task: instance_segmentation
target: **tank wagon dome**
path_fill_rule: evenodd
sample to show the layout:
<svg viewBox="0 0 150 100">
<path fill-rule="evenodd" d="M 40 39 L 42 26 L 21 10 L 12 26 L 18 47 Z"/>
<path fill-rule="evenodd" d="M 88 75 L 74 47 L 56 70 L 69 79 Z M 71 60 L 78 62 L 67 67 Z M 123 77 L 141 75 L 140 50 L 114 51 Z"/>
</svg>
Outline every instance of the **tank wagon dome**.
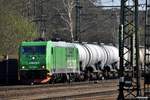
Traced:
<svg viewBox="0 0 150 100">
<path fill-rule="evenodd" d="M 139 52 L 139 63 L 144 65 L 144 54 L 145 52 L 149 54 L 150 54 L 150 50 L 146 49 L 145 51 L 144 47 L 140 47 Z M 146 59 L 145 63 L 147 64 L 150 63 L 150 60 L 147 56 Z"/>
<path fill-rule="evenodd" d="M 106 65 L 108 65 L 112 64 L 116 62 L 119 62 L 119 52 L 118 54 L 119 51 L 117 50 L 119 49 L 113 46 L 107 45 L 105 45 L 103 46 L 107 54 L 107 60 Z"/>
<path fill-rule="evenodd" d="M 80 44 L 78 43 L 74 43 L 75 47 L 78 48 L 79 54 L 79 58 L 80 62 L 82 62 L 81 68 L 82 67 L 84 70 L 86 66 L 87 67 L 92 67 L 96 65 L 97 64 L 99 64 L 99 67 L 102 67 L 99 69 L 103 69 L 106 63 L 107 59 L 107 55 L 105 49 L 103 48 L 104 47 L 96 44 L 90 44 L 84 43 Z"/>
<path fill-rule="evenodd" d="M 90 60 L 89 61 L 88 66 L 90 66 L 94 65 L 98 63 L 101 63 L 101 67 L 103 67 L 105 65 L 107 57 L 106 59 L 106 57 L 105 50 L 104 52 L 103 48 L 98 45 L 94 44 L 85 44 L 85 46 L 88 51 L 90 56 Z"/>
<path fill-rule="evenodd" d="M 84 70 L 87 65 L 88 65 L 89 59 L 89 53 L 85 47 L 86 46 L 81 45 L 83 44 L 74 43 L 74 46 L 78 49 L 79 55 L 79 61 L 81 62 L 81 66 L 83 70 Z"/>
<path fill-rule="evenodd" d="M 144 47 L 140 47 L 139 50 L 139 64 L 144 64 L 144 54 L 145 50 Z M 124 48 L 125 58 L 127 61 L 130 61 L 130 51 L 129 53 L 127 48 Z M 150 52 L 147 48 L 146 51 L 146 52 L 150 54 Z M 147 58 L 146 63 L 150 62 L 150 59 L 149 61 Z M 126 62 L 125 61 L 125 63 L 126 63 Z"/>
</svg>

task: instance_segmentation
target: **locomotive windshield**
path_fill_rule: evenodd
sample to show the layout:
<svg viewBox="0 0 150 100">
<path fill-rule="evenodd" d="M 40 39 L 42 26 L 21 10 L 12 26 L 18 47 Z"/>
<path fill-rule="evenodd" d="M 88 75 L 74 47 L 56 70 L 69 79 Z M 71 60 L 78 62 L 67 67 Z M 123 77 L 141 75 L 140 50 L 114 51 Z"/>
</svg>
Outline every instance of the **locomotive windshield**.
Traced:
<svg viewBox="0 0 150 100">
<path fill-rule="evenodd" d="M 46 46 L 24 46 L 22 47 L 21 48 L 21 53 L 24 54 L 45 54 L 46 52 Z"/>
</svg>

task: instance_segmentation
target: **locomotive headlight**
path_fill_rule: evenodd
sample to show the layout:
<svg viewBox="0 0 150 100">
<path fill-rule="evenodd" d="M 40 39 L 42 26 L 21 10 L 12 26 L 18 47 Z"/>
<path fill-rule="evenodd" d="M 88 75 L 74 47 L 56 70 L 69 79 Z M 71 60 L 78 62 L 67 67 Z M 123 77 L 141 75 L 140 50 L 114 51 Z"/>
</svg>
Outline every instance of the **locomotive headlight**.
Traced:
<svg viewBox="0 0 150 100">
<path fill-rule="evenodd" d="M 33 55 L 32 60 L 35 60 L 35 57 Z"/>
<path fill-rule="evenodd" d="M 22 66 L 22 69 L 26 68 L 24 67 L 26 66 Z"/>
<path fill-rule="evenodd" d="M 43 65 L 42 68 L 43 69 L 46 67 Z"/>
</svg>

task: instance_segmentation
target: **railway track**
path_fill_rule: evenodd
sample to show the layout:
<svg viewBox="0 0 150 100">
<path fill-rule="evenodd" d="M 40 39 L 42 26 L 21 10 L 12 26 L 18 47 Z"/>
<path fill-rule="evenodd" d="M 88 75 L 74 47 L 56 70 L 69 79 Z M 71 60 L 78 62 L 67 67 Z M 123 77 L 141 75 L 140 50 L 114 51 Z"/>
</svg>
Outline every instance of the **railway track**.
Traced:
<svg viewBox="0 0 150 100">
<path fill-rule="evenodd" d="M 27 89 L 40 88 L 52 87 L 50 88 L 58 87 L 62 87 L 70 85 L 71 86 L 79 85 L 94 84 L 102 84 L 107 83 L 105 84 L 111 83 L 115 83 L 119 80 L 115 79 L 111 79 L 113 80 L 106 80 L 92 81 L 77 82 L 66 83 L 62 83 L 50 84 L 45 84 L 31 85 L 14 85 L 4 86 L 0 86 L 0 91 L 7 90 L 20 90 L 25 89 L 23 90 Z"/>
<path fill-rule="evenodd" d="M 62 95 L 63 96 L 51 97 L 43 98 L 40 100 L 49 100 L 49 99 L 53 100 L 57 100 L 64 99 L 62 100 L 67 99 L 74 99 L 83 100 L 87 99 L 85 100 L 89 99 L 89 100 L 98 98 L 101 99 L 105 97 L 106 98 L 110 97 L 111 96 L 113 95 L 116 96 L 112 98 L 115 99 L 116 98 L 117 90 L 116 88 L 111 88 L 113 89 L 109 89 L 98 91 L 91 91 L 80 93 L 80 92 L 72 94 L 69 94 L 64 96 Z"/>
<path fill-rule="evenodd" d="M 91 96 L 108 95 L 112 94 L 117 93 L 117 80 L 104 80 L 96 83 L 92 82 L 90 82 L 86 83 L 86 82 L 66 84 L 52 84 L 42 85 L 24 86 L 8 86 L 0 87 L 0 99 L 7 99 L 5 100 L 12 99 L 20 99 L 18 100 L 25 99 L 44 99 L 42 100 L 52 99 L 57 100 L 69 98 L 75 98 L 79 99 L 85 97 Z"/>
</svg>

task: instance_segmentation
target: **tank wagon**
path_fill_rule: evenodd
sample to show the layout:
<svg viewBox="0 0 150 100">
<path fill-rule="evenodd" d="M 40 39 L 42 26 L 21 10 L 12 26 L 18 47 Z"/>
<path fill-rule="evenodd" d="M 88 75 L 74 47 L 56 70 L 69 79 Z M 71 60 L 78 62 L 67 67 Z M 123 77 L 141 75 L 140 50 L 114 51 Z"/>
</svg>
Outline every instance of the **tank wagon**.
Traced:
<svg viewBox="0 0 150 100">
<path fill-rule="evenodd" d="M 24 81 L 28 80 L 29 82 L 40 83 L 46 83 L 50 81 L 58 80 L 62 81 L 71 80 L 75 81 L 76 80 L 95 79 L 99 79 L 103 77 L 110 77 L 116 75 L 119 68 L 119 57 L 118 50 L 116 47 L 109 45 L 100 44 L 100 45 L 96 44 L 92 44 L 82 43 L 83 44 L 75 43 L 71 43 L 65 42 L 59 41 L 61 42 L 43 41 L 36 41 L 34 42 L 22 42 L 20 46 L 19 59 L 19 69 L 20 81 Z"/>
<path fill-rule="evenodd" d="M 140 46 L 139 49 L 139 64 L 141 71 L 142 74 L 144 71 L 144 58 L 145 60 L 144 56 L 145 50 L 143 46 Z M 126 52 L 125 57 L 126 61 L 125 64 L 129 62 L 127 61 L 130 61 L 131 57 L 130 59 L 130 53 L 126 51 L 128 50 L 125 48 L 124 51 L 125 54 Z M 150 59 L 147 58 L 145 62 L 145 64 L 149 64 L 150 60 Z M 127 65 L 125 68 L 125 71 L 129 71 L 130 70 Z M 150 52 L 147 48 L 146 51 L 146 52 L 150 54 Z"/>
<path fill-rule="evenodd" d="M 117 76 L 117 71 L 119 68 L 119 60 L 118 49 L 115 47 L 114 46 L 101 44 L 102 45 L 94 44 L 89 44 L 85 43 L 83 44 L 75 44 L 76 48 L 78 48 L 79 54 L 80 71 L 83 72 L 84 72 L 85 75 L 93 79 L 93 78 L 100 79 L 103 77 L 112 77 L 112 74 L 114 78 L 115 77 Z"/>
</svg>

